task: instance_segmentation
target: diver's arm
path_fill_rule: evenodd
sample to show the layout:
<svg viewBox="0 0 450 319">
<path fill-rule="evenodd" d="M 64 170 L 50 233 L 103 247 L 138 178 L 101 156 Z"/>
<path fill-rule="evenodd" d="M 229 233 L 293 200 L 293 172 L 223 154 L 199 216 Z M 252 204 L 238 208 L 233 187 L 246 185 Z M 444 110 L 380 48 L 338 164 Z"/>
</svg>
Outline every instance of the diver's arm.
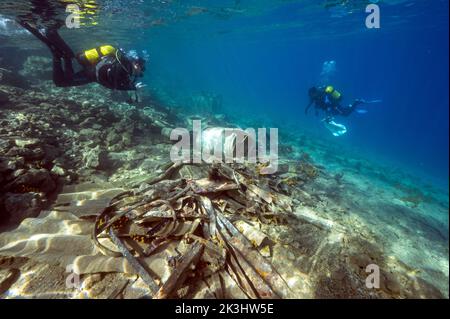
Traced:
<svg viewBox="0 0 450 319">
<path fill-rule="evenodd" d="M 112 85 L 115 90 L 126 91 L 133 91 L 137 90 L 136 85 L 130 78 L 129 74 L 124 70 L 120 64 L 116 63 L 111 67 L 111 72 L 109 72 L 108 80 Z"/>
<path fill-rule="evenodd" d="M 137 89 L 134 83 L 130 82 L 128 83 L 124 82 L 126 83 L 120 83 L 116 88 L 117 90 L 128 91 L 136 91 Z"/>
</svg>

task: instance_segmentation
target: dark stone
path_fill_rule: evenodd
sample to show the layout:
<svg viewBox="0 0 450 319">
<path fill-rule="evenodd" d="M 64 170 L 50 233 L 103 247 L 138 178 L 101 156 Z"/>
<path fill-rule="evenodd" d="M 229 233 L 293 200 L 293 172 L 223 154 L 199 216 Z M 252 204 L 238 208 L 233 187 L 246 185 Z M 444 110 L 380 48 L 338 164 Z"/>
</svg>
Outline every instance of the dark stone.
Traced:
<svg viewBox="0 0 450 319">
<path fill-rule="evenodd" d="M 96 141 L 100 139 L 102 135 L 101 131 L 96 130 L 88 128 L 86 129 L 84 129 L 80 130 L 80 140 L 85 141 Z"/>
<path fill-rule="evenodd" d="M 132 145 L 132 134 L 129 132 L 125 132 L 122 136 L 122 144 L 126 147 L 128 147 Z"/>
<path fill-rule="evenodd" d="M 4 174 L 12 172 L 16 167 L 14 164 L 14 162 L 9 160 L 9 159 L 2 157 L 0 157 L 0 174 Z"/>
<path fill-rule="evenodd" d="M 136 121 L 136 122 L 141 120 L 141 117 L 139 111 L 135 109 L 131 109 L 133 110 L 129 110 L 124 114 L 126 118 L 132 121 Z"/>
<path fill-rule="evenodd" d="M 54 146 L 50 145 L 45 145 L 44 147 L 44 151 L 46 160 L 51 161 L 52 161 L 57 158 L 61 155 L 61 150 L 58 148 Z"/>
<path fill-rule="evenodd" d="M 41 192 L 48 194 L 52 193 L 56 188 L 56 184 L 52 178 L 51 174 L 47 170 L 43 169 L 31 169 L 18 177 L 6 186 L 6 189 L 12 192 L 26 192 L 30 191 Z"/>
<path fill-rule="evenodd" d="M 25 158 L 25 159 L 29 159 L 33 157 L 33 152 L 31 149 L 18 147 L 14 146 L 16 147 L 12 147 L 6 154 L 6 156 L 11 157 L 17 156 L 21 156 Z"/>
<path fill-rule="evenodd" d="M 393 274 L 389 273 L 384 273 L 381 282 L 382 288 L 386 291 L 396 295 L 400 294 L 401 290 L 401 288 L 400 284 Z"/>
<path fill-rule="evenodd" d="M 7 93 L 3 91 L 0 90 L 0 104 L 5 104 L 9 102 L 9 98 Z"/>
<path fill-rule="evenodd" d="M 113 145 L 121 141 L 121 136 L 114 131 L 116 130 L 111 130 L 108 134 L 106 138 L 106 140 L 109 145 Z"/>
<path fill-rule="evenodd" d="M 6 154 L 8 151 L 13 145 L 12 146 L 12 141 L 8 139 L 0 139 L 0 154 Z"/>
<path fill-rule="evenodd" d="M 16 194 L 6 193 L 4 203 L 3 205 L 7 215 L 9 218 L 8 222 L 11 224 L 16 224 L 20 223 L 23 219 L 31 217 L 36 217 L 39 213 L 42 208 L 44 203 L 39 195 L 39 194 L 34 193 Z"/>
<path fill-rule="evenodd" d="M 105 171 L 106 170 L 116 169 L 121 166 L 125 163 L 127 162 L 127 155 L 123 153 L 115 153 L 111 152 L 113 153 L 102 154 L 105 156 L 102 161 L 102 167 Z"/>
</svg>

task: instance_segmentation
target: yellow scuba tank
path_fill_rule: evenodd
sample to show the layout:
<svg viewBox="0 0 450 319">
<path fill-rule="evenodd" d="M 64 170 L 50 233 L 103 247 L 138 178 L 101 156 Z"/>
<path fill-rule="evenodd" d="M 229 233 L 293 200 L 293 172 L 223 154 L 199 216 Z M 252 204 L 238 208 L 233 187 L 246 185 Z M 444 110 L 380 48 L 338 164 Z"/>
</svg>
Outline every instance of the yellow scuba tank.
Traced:
<svg viewBox="0 0 450 319">
<path fill-rule="evenodd" d="M 331 95 L 331 97 L 335 100 L 339 100 L 341 97 L 341 93 L 336 90 L 335 90 L 333 86 L 327 86 L 325 90 L 326 93 Z"/>
<path fill-rule="evenodd" d="M 78 55 L 78 59 L 81 64 L 86 65 L 94 66 L 95 65 L 100 61 L 102 57 L 116 55 L 117 51 L 117 49 L 110 45 L 105 45 L 99 47 L 88 50 L 83 52 Z"/>
<path fill-rule="evenodd" d="M 331 95 L 334 100 L 339 100 L 341 97 L 341 93 L 335 90 L 334 90 L 332 94 L 333 95 Z"/>
</svg>

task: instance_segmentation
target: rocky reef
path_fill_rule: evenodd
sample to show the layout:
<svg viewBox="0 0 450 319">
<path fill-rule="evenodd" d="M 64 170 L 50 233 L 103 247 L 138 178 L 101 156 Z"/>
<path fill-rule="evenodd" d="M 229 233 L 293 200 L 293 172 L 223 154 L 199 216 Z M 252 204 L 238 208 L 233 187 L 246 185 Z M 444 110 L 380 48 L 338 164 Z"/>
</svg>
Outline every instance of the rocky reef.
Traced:
<svg viewBox="0 0 450 319">
<path fill-rule="evenodd" d="M 45 205 L 55 192 L 64 185 L 82 181 L 106 180 L 118 170 L 131 170 L 137 168 L 148 159 L 148 154 L 157 154 L 156 145 L 159 144 L 161 128 L 167 125 L 164 114 L 148 109 L 139 110 L 135 107 L 126 103 L 114 103 L 109 99 L 105 99 L 102 89 L 66 93 L 53 91 L 45 92 L 41 90 L 28 90 L 17 87 L 1 85 L 0 90 L 0 119 L 1 123 L 0 134 L 0 179 L 1 183 L 0 214 L 2 223 L 18 222 L 24 218 L 36 215 Z M 142 147 L 136 148 L 139 143 Z"/>
<path fill-rule="evenodd" d="M 196 96 L 192 101 L 205 112 L 200 115 L 176 114 L 156 97 L 144 97 L 141 102 L 133 103 L 96 85 L 77 88 L 55 88 L 50 81 L 39 81 L 39 77 L 49 77 L 48 70 L 39 75 L 33 68 L 35 59 L 45 63 L 45 58 L 29 57 L 19 75 L 5 69 L 0 86 L 0 298 L 139 298 L 150 296 L 185 298 L 253 298 L 264 297 L 311 298 L 448 298 L 448 192 L 439 190 L 395 169 L 381 166 L 305 133 L 281 134 L 279 171 L 272 177 L 261 176 L 261 163 L 217 167 L 213 165 L 174 165 L 169 161 L 170 143 L 166 132 L 172 127 L 192 127 L 192 119 L 203 119 L 208 126 L 235 127 L 224 115 L 208 114 L 214 108 L 220 108 L 220 98 L 216 96 Z M 368 265 L 376 265 L 380 271 L 379 287 L 367 288 Z M 256 290 L 242 278 L 251 278 L 260 285 Z M 263 269 L 277 270 L 277 276 L 269 278 Z M 247 127 L 261 127 L 249 121 Z M 67 284 L 68 278 L 74 279 L 72 286 Z"/>
</svg>

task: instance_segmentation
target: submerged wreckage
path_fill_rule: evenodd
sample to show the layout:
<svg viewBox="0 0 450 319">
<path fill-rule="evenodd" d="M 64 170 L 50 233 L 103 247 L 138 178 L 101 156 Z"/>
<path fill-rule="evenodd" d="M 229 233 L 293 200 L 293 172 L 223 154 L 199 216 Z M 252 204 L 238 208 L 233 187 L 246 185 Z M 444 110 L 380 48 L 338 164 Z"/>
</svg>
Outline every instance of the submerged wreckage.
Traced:
<svg viewBox="0 0 450 319">
<path fill-rule="evenodd" d="M 128 263 L 148 287 L 152 298 L 185 297 L 193 286 L 198 285 L 198 279 L 204 280 L 210 287 L 214 286 L 219 295 L 253 298 L 295 298 L 294 294 L 287 282 L 265 256 L 270 256 L 271 244 L 267 236 L 258 230 L 257 223 L 284 223 L 292 211 L 290 197 L 279 193 L 280 181 L 275 178 L 264 177 L 256 174 L 257 166 L 253 172 L 246 166 L 215 164 L 210 167 L 207 177 L 196 179 L 182 178 L 171 180 L 163 179 L 181 168 L 181 164 L 172 164 L 162 176 L 143 184 L 137 189 L 117 195 L 110 203 L 96 218 L 92 236 L 98 248 L 106 255 L 113 257 L 125 257 Z M 164 263 L 157 255 L 161 250 L 174 252 Z M 235 292 L 224 291 L 234 286 Z M 165 271 L 166 265 L 170 267 L 170 272 Z"/>
</svg>

